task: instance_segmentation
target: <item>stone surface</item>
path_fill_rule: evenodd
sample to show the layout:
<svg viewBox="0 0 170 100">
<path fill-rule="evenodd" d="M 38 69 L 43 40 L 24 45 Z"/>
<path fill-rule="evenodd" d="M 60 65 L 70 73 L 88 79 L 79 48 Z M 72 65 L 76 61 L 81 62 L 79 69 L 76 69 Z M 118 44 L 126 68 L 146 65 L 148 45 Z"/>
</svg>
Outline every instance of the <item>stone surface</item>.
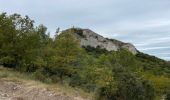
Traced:
<svg viewBox="0 0 170 100">
<path fill-rule="evenodd" d="M 95 48 L 99 47 L 99 48 L 108 50 L 109 51 L 117 51 L 121 49 L 126 49 L 132 53 L 135 54 L 137 53 L 137 50 L 134 45 L 130 44 L 131 43 L 126 43 L 113 39 L 104 38 L 104 37 L 88 29 L 81 29 L 82 31 L 81 37 L 80 34 L 76 33 L 75 33 L 78 37 L 80 40 L 81 47 L 82 46 L 90 46 Z"/>
</svg>

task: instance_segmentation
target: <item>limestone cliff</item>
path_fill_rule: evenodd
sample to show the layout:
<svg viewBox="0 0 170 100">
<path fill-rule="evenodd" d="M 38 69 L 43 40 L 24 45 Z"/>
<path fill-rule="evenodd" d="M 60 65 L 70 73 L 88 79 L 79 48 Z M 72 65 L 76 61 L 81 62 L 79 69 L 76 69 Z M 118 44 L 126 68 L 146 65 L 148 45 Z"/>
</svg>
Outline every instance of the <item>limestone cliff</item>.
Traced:
<svg viewBox="0 0 170 100">
<path fill-rule="evenodd" d="M 89 29 L 85 29 L 75 28 L 72 30 L 74 30 L 74 34 L 77 36 L 80 41 L 81 46 L 90 46 L 95 48 L 99 47 L 97 48 L 105 49 L 109 51 L 117 51 L 121 49 L 126 49 L 132 53 L 135 54 L 137 53 L 137 50 L 134 45 L 130 44 L 131 43 L 126 43 L 113 39 L 109 39 L 102 36 L 94 32 Z"/>
</svg>

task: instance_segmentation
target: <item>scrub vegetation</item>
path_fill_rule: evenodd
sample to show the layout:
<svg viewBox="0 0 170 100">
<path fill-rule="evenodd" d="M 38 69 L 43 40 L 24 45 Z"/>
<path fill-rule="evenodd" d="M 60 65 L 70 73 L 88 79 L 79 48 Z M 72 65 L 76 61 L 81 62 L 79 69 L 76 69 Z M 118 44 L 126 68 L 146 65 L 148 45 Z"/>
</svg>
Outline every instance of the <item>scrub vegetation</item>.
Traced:
<svg viewBox="0 0 170 100">
<path fill-rule="evenodd" d="M 138 54 L 134 55 L 130 52 L 124 49 L 117 51 L 112 51 L 110 52 L 106 50 L 98 48 L 86 47 L 80 47 L 79 41 L 73 33 L 77 31 L 82 34 L 80 29 L 72 28 L 61 32 L 60 35 L 57 35 L 53 38 L 51 38 L 49 33 L 47 33 L 47 29 L 44 25 L 34 26 L 34 21 L 29 18 L 28 16 L 22 17 L 18 14 L 8 15 L 5 12 L 0 15 L 0 65 L 2 65 L 18 72 L 25 73 L 37 80 L 41 81 L 41 82 L 57 84 L 59 83 L 63 84 L 67 84 L 72 87 L 79 88 L 86 92 L 89 92 L 95 94 L 95 99 L 98 100 L 159 100 L 164 97 L 169 100 L 170 88 L 170 65 L 167 61 L 139 52 Z M 0 72 L 3 77 L 2 72 Z"/>
</svg>

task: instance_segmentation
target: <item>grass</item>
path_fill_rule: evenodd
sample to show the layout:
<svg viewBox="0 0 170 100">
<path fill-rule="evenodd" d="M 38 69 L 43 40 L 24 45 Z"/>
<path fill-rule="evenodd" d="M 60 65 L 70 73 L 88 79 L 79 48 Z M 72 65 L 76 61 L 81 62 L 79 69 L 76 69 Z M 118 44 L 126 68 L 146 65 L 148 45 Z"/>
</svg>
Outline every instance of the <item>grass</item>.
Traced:
<svg viewBox="0 0 170 100">
<path fill-rule="evenodd" d="M 49 90 L 51 90 L 57 93 L 61 93 L 69 96 L 79 96 L 83 98 L 87 98 L 91 100 L 94 98 L 94 94 L 85 92 L 83 90 L 76 88 L 70 87 L 70 86 L 66 84 L 54 83 L 44 83 L 35 79 L 33 76 L 33 75 L 25 73 L 23 73 L 13 70 L 14 69 L 5 68 L 1 66 L 0 67 L 0 80 L 7 80 L 17 82 L 21 82 L 27 85 L 28 86 L 34 86 L 38 87 L 37 86 L 41 88 L 45 88 Z"/>
<path fill-rule="evenodd" d="M 33 79 L 30 74 L 26 74 L 19 72 L 16 71 L 12 69 L 2 67 L 1 65 L 0 68 L 0 78 L 11 78 L 24 79 L 29 80 Z"/>
</svg>

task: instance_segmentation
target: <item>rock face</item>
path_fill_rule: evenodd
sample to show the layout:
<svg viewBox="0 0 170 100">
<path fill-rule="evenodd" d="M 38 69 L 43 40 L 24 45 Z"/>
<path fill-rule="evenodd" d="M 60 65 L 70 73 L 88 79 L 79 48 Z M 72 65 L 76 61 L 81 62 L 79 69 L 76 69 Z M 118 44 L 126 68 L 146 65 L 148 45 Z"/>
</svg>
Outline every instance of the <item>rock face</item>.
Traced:
<svg viewBox="0 0 170 100">
<path fill-rule="evenodd" d="M 82 29 L 74 28 L 75 31 L 74 31 L 76 35 L 80 41 L 81 46 L 88 46 L 92 47 L 97 48 L 105 49 L 109 51 L 117 51 L 121 49 L 126 49 L 131 52 L 131 53 L 135 55 L 137 53 L 137 49 L 133 45 L 129 43 L 125 43 L 114 39 L 109 39 L 102 36 L 88 29 Z"/>
</svg>

